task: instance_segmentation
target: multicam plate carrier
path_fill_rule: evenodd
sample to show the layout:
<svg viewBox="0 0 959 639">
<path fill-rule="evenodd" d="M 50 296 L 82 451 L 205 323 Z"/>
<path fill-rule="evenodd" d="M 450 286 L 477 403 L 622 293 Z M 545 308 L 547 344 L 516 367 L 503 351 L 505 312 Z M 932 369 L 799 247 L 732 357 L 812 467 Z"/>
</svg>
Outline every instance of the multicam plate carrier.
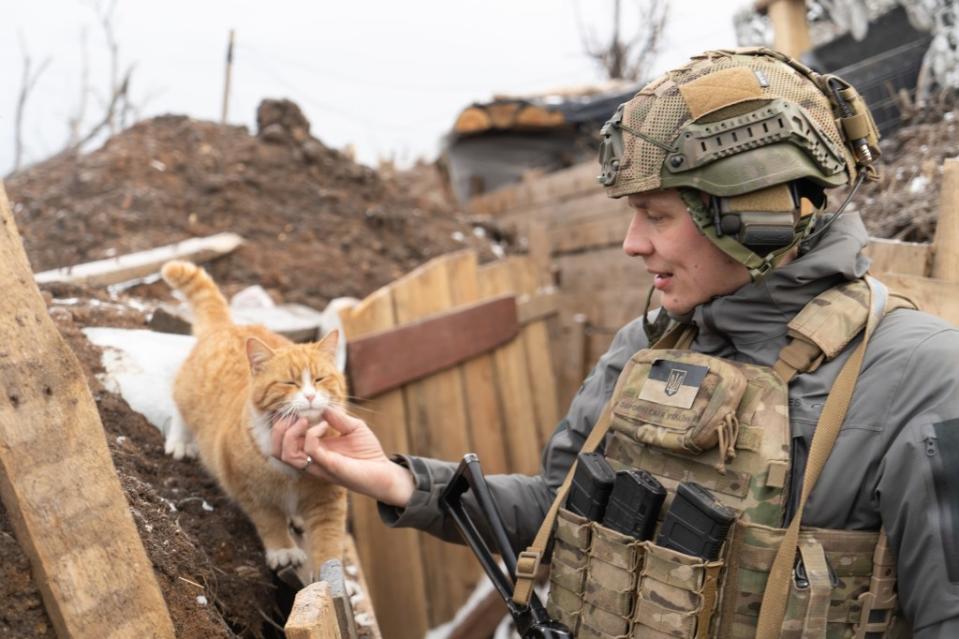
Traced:
<svg viewBox="0 0 959 639">
<path fill-rule="evenodd" d="M 822 362 L 836 357 L 863 329 L 869 314 L 870 290 L 864 279 L 833 288 L 816 298 L 788 324 L 791 340 L 773 369 L 710 357 L 674 346 L 690 343 L 692 336 L 665 338 L 653 348 L 639 351 L 630 359 L 596 428 L 608 429 L 606 457 L 614 469 L 641 468 L 655 475 L 669 491 L 665 511 L 679 482 L 695 481 L 710 489 L 719 500 L 739 513 L 718 561 L 706 561 L 621 534 L 559 507 L 566 492 L 561 489 L 557 498 L 548 611 L 581 638 L 694 638 L 751 639 L 757 635 L 757 620 L 773 561 L 787 531 L 783 528 L 790 473 L 790 433 L 787 382 L 797 373 L 815 370 Z M 910 636 L 896 614 L 895 562 L 881 532 L 833 530 L 802 527 L 797 541 L 805 579 L 791 581 L 780 638 L 873 638 Z M 912 304 L 892 296 L 885 310 Z"/>
</svg>

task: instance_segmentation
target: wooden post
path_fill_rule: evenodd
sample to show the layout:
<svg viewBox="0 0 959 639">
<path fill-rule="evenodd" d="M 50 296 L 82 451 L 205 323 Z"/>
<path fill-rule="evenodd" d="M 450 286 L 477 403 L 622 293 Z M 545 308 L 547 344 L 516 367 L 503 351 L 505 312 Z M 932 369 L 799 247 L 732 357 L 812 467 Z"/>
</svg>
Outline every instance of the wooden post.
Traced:
<svg viewBox="0 0 959 639">
<path fill-rule="evenodd" d="M 33 276 L 3 188 L 0 182 L 0 332 L 3 337 L 0 354 L 0 494 L 19 541 L 31 561 L 33 576 L 59 638 L 174 637 L 174 628 L 115 471 L 97 410 L 79 363 L 51 321 Z"/>
<path fill-rule="evenodd" d="M 959 158 L 949 158 L 944 161 L 938 219 L 933 242 L 933 256 L 932 277 L 953 282 L 959 281 Z"/>
<path fill-rule="evenodd" d="M 226 60 L 224 89 L 222 105 L 221 123 L 225 125 L 227 121 L 229 97 L 231 86 L 231 78 L 232 72 L 235 32 L 232 28 L 229 33 L 228 47 L 227 51 Z"/>
<path fill-rule="evenodd" d="M 318 581 L 308 586 L 299 591 L 295 598 L 293 607 L 285 625 L 284 630 L 287 639 L 344 639 L 339 630 L 336 612 L 329 584 L 324 581 Z"/>
<path fill-rule="evenodd" d="M 798 58 L 801 54 L 811 48 L 811 42 L 806 14 L 806 7 L 805 0 L 762 0 L 757 4 L 757 8 L 765 8 L 768 12 L 774 33 L 774 48 L 790 56 Z"/>
</svg>

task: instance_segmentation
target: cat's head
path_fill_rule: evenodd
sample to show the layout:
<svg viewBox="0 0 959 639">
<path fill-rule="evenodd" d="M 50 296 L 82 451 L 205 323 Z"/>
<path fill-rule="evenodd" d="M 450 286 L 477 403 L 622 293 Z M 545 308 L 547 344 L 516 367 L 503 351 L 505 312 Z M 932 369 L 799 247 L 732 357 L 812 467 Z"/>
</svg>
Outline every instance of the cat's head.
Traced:
<svg viewBox="0 0 959 639">
<path fill-rule="evenodd" d="M 295 344 L 274 350 L 255 337 L 247 338 L 246 349 L 252 372 L 252 403 L 258 411 L 276 416 L 303 416 L 312 424 L 319 421 L 324 409 L 331 404 L 342 406 L 345 400 L 345 379 L 337 368 L 335 356 L 340 333 L 334 329 L 319 342 L 306 344 Z"/>
</svg>

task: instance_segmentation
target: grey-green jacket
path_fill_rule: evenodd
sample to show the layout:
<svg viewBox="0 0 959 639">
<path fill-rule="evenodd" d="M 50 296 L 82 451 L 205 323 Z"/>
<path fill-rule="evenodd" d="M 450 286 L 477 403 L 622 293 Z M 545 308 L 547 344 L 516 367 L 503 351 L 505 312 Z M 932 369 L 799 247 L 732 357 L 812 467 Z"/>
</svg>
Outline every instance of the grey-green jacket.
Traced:
<svg viewBox="0 0 959 639">
<path fill-rule="evenodd" d="M 877 530 L 884 524 L 898 559 L 898 584 L 900 601 L 918 639 L 959 638 L 959 329 L 926 313 L 897 309 L 883 320 L 867 349 L 863 368 L 841 434 L 804 511 L 804 525 L 840 529 Z M 786 341 L 786 324 L 810 299 L 840 282 L 864 275 L 869 260 L 860 254 L 868 239 L 858 215 L 848 214 L 838 220 L 814 249 L 759 281 L 697 307 L 689 317 L 700 329 L 692 349 L 706 354 L 771 366 Z M 531 542 L 558 488 L 613 390 L 617 377 L 630 356 L 647 345 L 640 318 L 623 327 L 584 383 L 543 452 L 541 473 L 537 476 L 501 475 L 487 478 L 516 549 L 522 550 Z M 397 459 L 414 473 L 417 489 L 410 504 L 402 511 L 381 505 L 381 516 L 388 525 L 416 527 L 450 541 L 460 541 L 457 531 L 438 509 L 438 498 L 457 464 L 401 455 Z M 811 373 L 798 376 L 790 385 L 790 416 L 793 440 L 793 474 L 801 477 L 813 432 L 829 388 L 855 342 L 841 356 Z"/>
</svg>

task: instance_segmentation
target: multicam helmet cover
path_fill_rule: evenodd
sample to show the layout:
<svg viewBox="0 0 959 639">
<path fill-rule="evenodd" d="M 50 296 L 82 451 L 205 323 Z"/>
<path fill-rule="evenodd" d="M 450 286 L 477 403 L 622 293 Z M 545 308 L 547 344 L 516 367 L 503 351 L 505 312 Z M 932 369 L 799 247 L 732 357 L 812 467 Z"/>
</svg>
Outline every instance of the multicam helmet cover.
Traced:
<svg viewBox="0 0 959 639">
<path fill-rule="evenodd" d="M 621 106 L 603 128 L 600 152 L 601 173 L 598 179 L 611 198 L 663 188 L 678 188 L 698 227 L 722 250 L 746 266 L 755 279 L 770 271 L 810 228 L 813 216 L 800 213 L 799 180 L 828 188 L 878 176 L 871 163 L 878 157 L 878 133 L 868 109 L 856 90 L 836 76 L 819 74 L 779 52 L 763 48 L 709 51 L 646 85 L 634 98 Z M 697 192 L 713 195 L 708 207 Z"/>
</svg>

